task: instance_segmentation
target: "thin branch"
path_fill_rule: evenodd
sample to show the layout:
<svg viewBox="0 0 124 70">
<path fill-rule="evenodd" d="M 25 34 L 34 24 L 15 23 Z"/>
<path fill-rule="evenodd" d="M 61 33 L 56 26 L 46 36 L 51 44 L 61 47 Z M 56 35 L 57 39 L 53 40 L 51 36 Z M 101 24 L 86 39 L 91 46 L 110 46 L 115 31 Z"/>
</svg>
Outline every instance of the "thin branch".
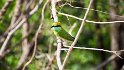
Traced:
<svg viewBox="0 0 124 70">
<path fill-rule="evenodd" d="M 49 63 L 48 63 L 46 68 L 44 69 L 46 70 L 50 70 L 50 67 L 54 60 L 56 55 L 56 51 L 55 53 L 49 61 Z"/>
<path fill-rule="evenodd" d="M 78 7 L 74 6 L 69 3 L 66 2 L 65 4 L 61 5 L 62 7 L 66 5 L 70 6 L 70 7 L 78 9 L 82 9 L 87 10 L 87 8 Z M 90 9 L 90 11 L 94 11 L 99 12 L 104 14 L 111 15 L 110 13 L 99 10 L 94 9 Z M 120 20 L 123 20 L 124 18 L 124 16 L 116 15 L 113 16 L 117 17 L 122 19 Z"/>
<path fill-rule="evenodd" d="M 4 32 L 2 36 L 0 36 L 0 38 L 1 42 L 0 40 L 1 44 L 2 42 L 6 42 L 4 41 L 6 36 L 8 36 L 8 34 L 13 28 L 14 30 L 15 25 L 11 26 L 11 24 L 5 32 Z M 18 24 L 22 19 L 23 18 L 21 14 L 20 16 L 15 23 L 16 24 Z"/>
<path fill-rule="evenodd" d="M 77 46 L 73 47 L 73 48 L 78 49 L 91 50 L 100 51 L 109 52 L 107 53 L 112 53 L 113 55 L 109 57 L 106 61 L 96 67 L 94 70 L 98 70 L 113 60 L 118 57 L 122 59 L 123 59 L 120 55 L 121 52 L 124 52 L 124 50 L 114 51 L 107 50 L 103 49 L 93 48 L 81 47 L 75 47 Z M 66 48 L 62 48 L 61 50 L 66 50 L 66 51 L 70 49 L 66 49 L 69 48 L 70 46 L 63 45 L 65 46 L 63 47 L 68 47 Z"/>
<path fill-rule="evenodd" d="M 79 47 L 75 46 L 72 48 L 78 49 L 91 50 L 98 51 L 102 51 L 112 53 L 117 51 L 104 50 L 104 49 L 93 48 L 83 47 Z M 69 49 L 70 46 L 63 45 L 65 46 L 63 47 L 68 47 Z"/>
<path fill-rule="evenodd" d="M 38 5 L 36 5 L 34 9 L 29 13 L 30 15 L 34 13 L 34 12 L 38 12 L 37 11 L 41 6 L 41 4 L 43 0 L 40 0 Z"/>
<path fill-rule="evenodd" d="M 106 22 L 99 22 L 87 20 L 84 20 L 89 23 L 100 24 L 107 24 L 120 23 L 124 23 L 124 21 L 118 21 Z M 84 19 L 71 15 L 59 12 L 58 13 L 58 14 L 66 16 L 77 19 L 83 21 Z"/>
<path fill-rule="evenodd" d="M 14 28 L 8 33 L 7 37 L 4 42 L 0 50 L 0 57 L 4 51 L 9 40 L 13 33 L 18 29 L 24 24 L 24 21 L 25 23 L 28 18 L 29 20 L 29 16 L 30 17 L 35 13 L 37 12 L 35 11 L 34 12 L 29 14 L 27 17 L 27 18 L 22 19 L 22 21 Z M 38 6 L 39 6 L 37 10 L 38 12 L 39 7 L 40 9 L 41 4 L 39 2 Z M 39 0 L 41 1 L 43 0 Z"/>
<path fill-rule="evenodd" d="M 22 42 L 22 54 L 16 67 L 18 69 L 20 69 L 25 61 L 26 61 L 28 55 L 30 51 L 31 47 L 29 44 L 28 37 L 26 37 Z M 22 26 L 22 30 L 23 28 L 22 33 L 22 37 L 24 37 L 28 35 L 29 35 L 29 23 L 27 19 L 26 21 Z M 32 1 L 33 0 L 28 1 L 30 2 L 27 1 L 21 2 L 24 3 L 24 6 L 28 7 L 25 9 L 26 13 L 22 15 L 25 17 L 25 19 L 28 14 L 30 10 L 29 5 L 31 5 Z"/>
<path fill-rule="evenodd" d="M 61 50 L 60 50 L 62 46 L 61 41 L 58 37 L 57 40 L 58 38 L 57 43 L 58 43 L 57 48 L 57 53 L 56 57 L 57 61 L 57 64 L 59 68 L 59 70 L 61 70 L 62 66 L 61 60 L 60 56 L 61 58 L 60 53 L 61 55 Z M 57 12 L 55 7 L 56 5 L 57 0 L 51 0 L 52 10 L 52 14 L 54 21 L 54 22 L 58 22 L 58 18 L 56 12 Z"/>
<path fill-rule="evenodd" d="M 13 1 L 15 0 L 7 0 L 6 2 L 0 11 L 0 20 L 5 13 L 7 9 L 12 2 Z"/>
<path fill-rule="evenodd" d="M 13 25 L 17 19 L 18 19 L 21 14 L 21 6 L 22 8 L 21 3 L 24 1 L 20 0 L 17 0 L 16 3 L 16 4 L 13 14 L 15 15 L 12 16 L 11 23 L 9 29 L 12 25 L 13 27 Z"/>
<path fill-rule="evenodd" d="M 21 21 L 23 17 L 22 18 L 22 13 L 20 12 L 21 10 L 21 6 L 22 8 L 21 3 L 24 1 L 20 0 L 17 0 L 16 3 L 16 4 L 13 14 L 11 21 L 11 23 L 9 27 L 7 29 L 3 35 L 6 34 L 6 36 L 9 32 L 10 31 L 17 26 L 17 24 Z M 4 36 L 4 38 L 5 38 L 5 37 Z"/>
<path fill-rule="evenodd" d="M 38 11 L 39 8 L 41 7 L 41 4 L 43 0 L 40 0 L 38 5 L 35 6 L 35 8 L 32 11 L 29 12 L 29 15 L 26 17 L 28 18 Z M 18 18 L 18 22 L 15 22 L 15 24 L 14 24 L 9 28 L 12 29 L 17 26 L 17 25 L 21 19 L 22 17 L 20 17 Z M 32 0 L 30 4 L 32 3 Z M 22 16 L 21 14 L 20 16 Z M 28 5 L 29 5 L 29 4 Z M 28 6 L 29 7 L 29 6 Z M 19 20 L 20 19 L 20 20 Z"/>
<path fill-rule="evenodd" d="M 31 46 L 29 44 L 28 37 L 26 37 L 22 42 L 22 54 L 16 67 L 18 68 L 16 69 L 19 69 L 25 61 L 26 60 L 31 48 Z M 28 31 L 29 33 L 28 27 L 29 29 L 29 25 L 28 21 L 24 24 L 23 24 L 22 28 L 23 26 L 23 31 L 22 32 L 24 38 L 26 36 L 29 35 Z"/>
<path fill-rule="evenodd" d="M 93 1 L 94 0 L 90 0 L 90 2 L 87 10 L 85 14 L 83 19 L 85 20 L 82 20 L 82 22 L 78 32 L 75 38 L 75 39 L 71 45 L 72 46 L 68 49 L 70 50 L 68 51 L 63 63 L 62 70 L 64 70 L 64 67 L 71 52 L 75 44 L 76 44 L 79 37 L 82 31 L 82 29 L 83 27 L 88 14 L 92 3 Z"/>
<path fill-rule="evenodd" d="M 123 52 L 124 50 L 114 51 L 107 50 L 103 49 L 94 48 L 82 47 L 78 47 L 74 46 L 73 48 L 80 49 L 88 50 L 101 51 L 110 53 L 114 54 L 120 58 L 123 59 L 118 53 Z M 69 49 L 70 46 L 63 45 L 65 46 L 63 47 L 68 47 Z M 66 50 L 67 50 L 67 49 L 66 48 Z"/>
<path fill-rule="evenodd" d="M 15 28 L 8 33 L 7 37 L 2 46 L 0 50 L 0 57 L 2 55 L 4 51 L 9 40 L 13 33 L 26 21 L 26 19 L 23 19 Z"/>
<path fill-rule="evenodd" d="M 37 39 L 40 33 L 41 33 L 41 29 L 43 24 L 44 19 L 43 21 L 44 17 L 43 15 L 42 20 L 42 21 L 38 28 L 38 29 L 35 35 L 34 42 L 34 46 L 33 53 L 30 60 L 25 64 L 22 70 L 25 70 L 25 67 L 29 65 L 33 59 L 34 58 L 37 46 Z M 42 14 L 44 14 L 45 9 L 47 5 L 49 2 L 49 0 L 47 0 L 42 10 Z M 43 0 L 40 0 L 40 3 L 43 3 L 41 1 Z M 36 5 L 36 7 L 37 7 L 37 6 Z M 38 8 L 39 8 L 39 7 L 38 6 Z"/>
<path fill-rule="evenodd" d="M 18 23 L 22 21 L 23 15 L 21 13 L 20 17 L 16 20 L 17 21 L 13 23 L 12 21 L 11 24 L 7 31 L 9 32 L 10 31 L 15 28 L 18 24 Z"/>
<path fill-rule="evenodd" d="M 56 13 L 57 11 L 56 10 L 56 6 L 55 8 L 57 0 L 51 0 L 52 10 L 51 8 L 52 12 L 52 17 L 53 15 L 54 22 L 58 22 L 58 18 Z"/>
<path fill-rule="evenodd" d="M 87 8 L 77 7 L 72 5 L 68 3 L 65 4 L 73 8 L 79 9 L 83 9 L 87 10 Z M 92 11 L 101 12 L 99 13 L 109 14 L 109 13 L 102 11 L 94 9 L 89 9 Z"/>
</svg>

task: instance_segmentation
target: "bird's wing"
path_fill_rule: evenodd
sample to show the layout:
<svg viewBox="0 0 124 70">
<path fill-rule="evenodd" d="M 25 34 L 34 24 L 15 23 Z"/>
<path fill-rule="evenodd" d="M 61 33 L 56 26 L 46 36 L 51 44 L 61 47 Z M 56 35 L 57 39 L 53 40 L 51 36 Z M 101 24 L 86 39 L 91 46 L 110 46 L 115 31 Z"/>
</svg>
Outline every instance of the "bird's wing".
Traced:
<svg viewBox="0 0 124 70">
<path fill-rule="evenodd" d="M 72 41 L 74 40 L 74 37 L 73 37 L 67 32 L 62 28 L 61 29 L 58 33 L 60 37 L 67 40 Z"/>
</svg>

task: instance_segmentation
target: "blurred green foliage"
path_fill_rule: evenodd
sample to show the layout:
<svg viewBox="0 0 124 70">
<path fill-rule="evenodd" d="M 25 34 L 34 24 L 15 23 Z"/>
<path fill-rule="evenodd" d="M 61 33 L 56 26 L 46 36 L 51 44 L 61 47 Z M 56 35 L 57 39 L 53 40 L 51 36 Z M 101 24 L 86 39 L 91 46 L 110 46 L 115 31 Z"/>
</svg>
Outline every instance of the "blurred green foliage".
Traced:
<svg viewBox="0 0 124 70">
<path fill-rule="evenodd" d="M 86 50 L 74 49 L 69 58 L 66 66 L 66 70 L 91 70 L 100 63 L 100 59 L 101 59 L 99 54 L 98 51 L 92 51 Z M 44 24 L 43 24 L 41 36 L 38 39 L 38 48 L 40 53 L 43 54 L 48 54 L 50 55 L 54 53 L 56 49 L 56 38 L 51 31 L 50 28 L 53 21 L 50 18 L 51 14 L 50 5 L 47 6 L 44 16 L 45 16 Z M 15 69 L 18 62 L 21 56 L 22 51 L 21 50 L 22 47 L 21 44 L 20 44 L 15 47 L 13 47 L 15 44 L 19 42 L 22 38 L 22 28 L 21 28 L 15 32 L 11 41 L 11 44 L 8 46 L 13 50 L 9 53 L 8 53 L 3 62 L 5 62 L 10 68 L 10 70 L 13 69 Z M 78 41 L 81 42 L 80 46 L 85 47 L 91 47 L 98 48 L 97 45 L 97 37 L 98 37 L 96 33 L 96 24 L 89 23 L 85 23 L 83 30 L 83 31 L 80 36 Z M 83 8 L 88 6 L 89 0 L 76 0 L 70 1 L 68 0 L 70 4 L 74 2 L 76 2 L 84 4 L 84 7 L 78 9 L 70 7 L 71 6 L 66 5 L 62 7 L 57 8 L 57 11 L 65 13 L 76 16 L 82 18 L 83 18 L 84 15 L 86 10 L 84 9 Z M 72 35 L 75 36 L 78 31 L 79 27 L 80 27 L 81 21 L 80 21 L 76 19 L 60 15 L 58 15 L 59 20 L 62 24 L 63 28 L 67 31 L 69 31 L 69 30 L 74 23 L 76 23 L 76 26 L 72 32 Z M 12 13 L 14 10 L 16 0 L 14 0 L 14 1 L 9 7 L 7 10 L 7 11 L 2 19 L 1 21 L 0 19 L 0 35 L 2 35 L 6 30 L 10 24 L 11 20 L 13 14 Z M 30 24 L 31 27 L 29 28 L 32 30 L 29 38 L 30 43 L 37 30 L 40 23 L 40 22 L 35 23 L 37 22 L 36 21 L 42 20 L 37 18 L 41 15 L 42 8 L 46 0 L 44 0 L 43 3 L 42 7 L 28 20 Z M 110 35 L 110 29 L 109 25 L 105 24 L 107 25 L 101 25 L 100 31 L 102 35 L 103 39 L 104 48 L 109 50 L 110 48 L 110 38 L 109 33 Z M 39 70 L 46 66 L 48 62 L 48 60 L 46 56 L 45 56 L 38 59 L 35 58 L 29 66 L 28 65 L 29 70 Z M 97 9 L 103 11 L 108 12 L 109 10 L 108 0 L 97 0 Z M 98 20 L 101 21 L 108 21 L 109 17 L 109 14 L 106 14 L 98 12 Z M 54 60 L 53 63 L 52 67 L 51 65 L 51 70 L 57 70 L 57 67 L 56 60 Z M 95 20 L 93 17 L 94 15 L 91 10 L 87 19 L 90 20 Z M 2 8 L 5 3 L 5 0 L 0 0 L 0 9 Z M 66 53 L 64 50 L 62 53 L 62 59 L 64 59 Z M 110 54 L 106 53 L 104 54 L 108 55 L 104 58 L 107 58 L 108 56 Z M 111 70 L 111 68 L 108 64 L 108 70 Z M 123 15 L 124 11 L 119 12 Z M 120 5 L 124 5 L 121 1 Z M 2 69 L 2 66 L 0 66 L 0 70 Z"/>
</svg>

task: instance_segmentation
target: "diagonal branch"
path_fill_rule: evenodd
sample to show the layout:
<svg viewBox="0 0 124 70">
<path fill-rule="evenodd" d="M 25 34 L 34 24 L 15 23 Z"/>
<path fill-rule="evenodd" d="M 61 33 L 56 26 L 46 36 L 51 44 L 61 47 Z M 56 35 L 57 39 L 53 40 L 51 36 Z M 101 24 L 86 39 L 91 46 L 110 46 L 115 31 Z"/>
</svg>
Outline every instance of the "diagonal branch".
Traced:
<svg viewBox="0 0 124 70">
<path fill-rule="evenodd" d="M 20 28 L 22 24 L 26 21 L 25 17 L 15 28 L 8 33 L 7 37 L 2 45 L 1 49 L 0 50 L 0 55 L 1 57 L 3 53 L 9 40 L 14 32 L 19 28 Z"/>
<path fill-rule="evenodd" d="M 13 1 L 15 0 L 7 0 L 6 2 L 0 11 L 0 20 L 5 13 L 7 9 L 12 2 Z"/>
<path fill-rule="evenodd" d="M 38 7 L 36 6 L 37 7 L 36 11 L 35 11 L 31 13 L 30 12 L 28 16 L 27 14 L 27 17 L 22 19 L 18 25 L 9 32 L 3 44 L 2 45 L 1 49 L 0 50 L 0 55 L 1 57 L 3 53 L 9 40 L 14 32 L 21 27 L 24 23 L 24 21 L 25 23 L 28 18 L 29 20 L 29 16 L 30 17 L 35 13 L 37 12 L 41 5 L 42 1 L 43 0 L 40 0 L 39 5 L 38 3 Z M 34 10 L 33 8 L 32 12 Z M 17 21 L 16 20 L 16 22 L 17 22 Z"/>
<path fill-rule="evenodd" d="M 39 26 L 34 38 L 34 46 L 33 53 L 30 60 L 26 63 L 22 69 L 23 70 L 25 70 L 25 67 L 29 65 L 33 59 L 34 58 L 37 46 L 37 39 L 39 35 L 41 32 L 42 26 L 44 22 L 43 23 L 44 19 L 44 16 L 42 16 L 41 24 Z M 46 7 L 49 2 L 49 0 L 47 0 L 42 10 L 41 16 L 42 15 L 43 15 Z M 43 0 L 39 0 L 41 1 L 38 3 L 42 3 Z M 34 9 L 36 9 L 35 7 Z M 37 7 L 37 6 L 36 5 L 36 7 Z M 39 9 L 39 6 L 38 7 Z"/>
<path fill-rule="evenodd" d="M 78 32 L 75 38 L 75 39 L 71 45 L 72 46 L 68 49 L 70 50 L 68 51 L 63 63 L 62 70 L 64 70 L 64 67 L 71 52 L 75 44 L 76 44 L 79 37 L 82 31 L 82 29 L 83 27 L 88 14 L 92 3 L 93 1 L 94 0 L 90 0 L 90 2 L 87 10 L 83 19 L 85 20 L 82 20 L 82 22 Z"/>
<path fill-rule="evenodd" d="M 55 53 L 52 57 L 50 61 L 49 59 L 49 63 L 48 63 L 46 68 L 44 69 L 46 70 L 50 70 L 50 67 L 54 60 L 56 55 L 56 50 Z"/>
</svg>

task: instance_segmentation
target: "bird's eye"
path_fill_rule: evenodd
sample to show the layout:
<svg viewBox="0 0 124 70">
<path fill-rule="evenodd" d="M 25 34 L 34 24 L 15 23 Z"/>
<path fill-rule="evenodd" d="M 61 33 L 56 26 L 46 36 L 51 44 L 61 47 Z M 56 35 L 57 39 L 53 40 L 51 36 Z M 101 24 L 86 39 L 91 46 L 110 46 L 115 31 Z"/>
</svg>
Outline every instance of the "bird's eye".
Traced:
<svg viewBox="0 0 124 70">
<path fill-rule="evenodd" d="M 54 27 L 62 27 L 59 25 L 55 25 L 57 26 L 51 26 L 51 28 Z"/>
</svg>

